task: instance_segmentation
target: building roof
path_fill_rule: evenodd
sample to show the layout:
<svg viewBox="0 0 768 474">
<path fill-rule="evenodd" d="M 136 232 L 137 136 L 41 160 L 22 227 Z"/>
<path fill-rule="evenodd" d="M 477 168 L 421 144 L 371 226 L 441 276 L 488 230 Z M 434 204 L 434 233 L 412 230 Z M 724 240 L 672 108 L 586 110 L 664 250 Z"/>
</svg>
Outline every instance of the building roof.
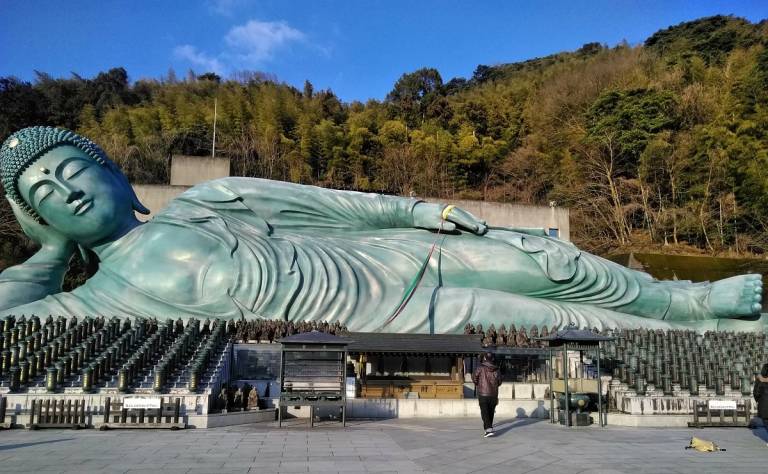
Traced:
<svg viewBox="0 0 768 474">
<path fill-rule="evenodd" d="M 400 353 L 423 354 L 443 354 L 447 355 L 478 354 L 484 350 L 481 344 L 481 336 L 477 334 L 471 335 L 419 334 L 375 333 L 355 332 L 349 335 L 350 342 L 348 348 L 349 353 Z"/>
<path fill-rule="evenodd" d="M 565 327 L 567 328 L 555 332 L 545 337 L 537 338 L 540 340 L 549 341 L 550 347 L 561 345 L 565 343 L 575 342 L 584 345 L 596 345 L 600 342 L 613 340 L 614 338 L 598 334 L 590 330 L 582 329 L 578 329 L 571 327 Z"/>
<path fill-rule="evenodd" d="M 523 348 L 519 347 L 497 346 L 490 346 L 483 349 L 484 351 L 491 352 L 498 356 L 524 356 L 545 355 L 549 354 L 549 347 L 539 348 L 525 347 Z"/>
<path fill-rule="evenodd" d="M 349 338 L 336 336 L 324 332 L 314 331 L 301 333 L 279 339 L 281 344 L 315 344 L 338 345 L 346 345 L 350 342 Z"/>
</svg>

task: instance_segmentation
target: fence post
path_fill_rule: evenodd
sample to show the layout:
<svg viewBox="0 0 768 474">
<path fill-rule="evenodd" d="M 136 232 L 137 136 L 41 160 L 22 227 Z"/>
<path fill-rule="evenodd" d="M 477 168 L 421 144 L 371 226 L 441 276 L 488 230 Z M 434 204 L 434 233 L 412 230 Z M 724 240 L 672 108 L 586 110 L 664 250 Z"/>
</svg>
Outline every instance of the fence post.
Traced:
<svg viewBox="0 0 768 474">
<path fill-rule="evenodd" d="M 179 422 L 180 410 L 180 398 L 177 397 L 175 401 L 174 414 L 174 423 L 178 423 Z"/>
<path fill-rule="evenodd" d="M 109 423 L 111 404 L 111 397 L 106 397 L 105 402 L 104 414 L 104 418 L 103 423 L 105 424 Z"/>
<path fill-rule="evenodd" d="M 694 424 L 698 426 L 699 422 L 699 405 L 698 400 L 694 400 L 693 402 L 694 414 Z"/>
<path fill-rule="evenodd" d="M 0 424 L 4 423 L 5 421 L 6 411 L 7 401 L 6 397 L 4 397 L 0 396 Z"/>
</svg>

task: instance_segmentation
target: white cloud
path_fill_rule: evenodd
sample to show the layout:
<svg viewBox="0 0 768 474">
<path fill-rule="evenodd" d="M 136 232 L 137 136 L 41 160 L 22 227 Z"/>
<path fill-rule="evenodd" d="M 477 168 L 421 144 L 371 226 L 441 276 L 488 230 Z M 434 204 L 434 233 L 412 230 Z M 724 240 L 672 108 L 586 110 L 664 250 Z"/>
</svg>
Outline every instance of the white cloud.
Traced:
<svg viewBox="0 0 768 474">
<path fill-rule="evenodd" d="M 208 55 L 203 52 L 198 51 L 196 47 L 187 44 L 179 46 L 174 49 L 174 53 L 175 57 L 188 61 L 195 65 L 203 67 L 206 72 L 214 72 L 218 74 L 222 74 L 225 68 L 219 59 Z"/>
<path fill-rule="evenodd" d="M 195 46 L 187 44 L 177 46 L 174 50 L 174 56 L 178 59 L 184 60 L 204 69 L 222 75 L 226 72 L 246 68 L 257 67 L 273 58 L 274 53 L 292 43 L 306 43 L 306 35 L 299 30 L 292 27 L 283 21 L 267 22 L 256 20 L 251 20 L 244 24 L 232 27 L 223 38 L 224 48 L 219 54 L 211 54 L 198 50 Z M 311 49 L 315 49 L 327 57 L 331 53 L 317 46 L 307 45 Z"/>
<path fill-rule="evenodd" d="M 251 2 L 251 0 L 208 0 L 208 4 L 211 9 L 215 12 L 221 15 L 226 16 L 230 16 L 234 13 L 236 9 L 247 4 Z"/>
<path fill-rule="evenodd" d="M 245 24 L 231 28 L 225 37 L 225 41 L 235 54 L 253 63 L 258 63 L 271 58 L 276 50 L 290 43 L 304 41 L 305 34 L 282 21 L 270 22 L 264 22 L 256 20 L 251 20 Z"/>
</svg>

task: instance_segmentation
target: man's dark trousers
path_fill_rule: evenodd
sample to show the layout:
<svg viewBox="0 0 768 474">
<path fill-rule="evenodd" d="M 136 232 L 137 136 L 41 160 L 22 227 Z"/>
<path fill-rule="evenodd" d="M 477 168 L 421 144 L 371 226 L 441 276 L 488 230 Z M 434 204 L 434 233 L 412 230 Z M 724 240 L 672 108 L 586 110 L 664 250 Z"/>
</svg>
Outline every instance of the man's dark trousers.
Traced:
<svg viewBox="0 0 768 474">
<path fill-rule="evenodd" d="M 480 407 L 482 422 L 483 420 L 483 426 L 486 431 L 491 429 L 493 425 L 493 420 L 496 407 L 498 403 L 498 397 L 488 396 L 484 396 L 480 395 L 478 398 Z"/>
</svg>

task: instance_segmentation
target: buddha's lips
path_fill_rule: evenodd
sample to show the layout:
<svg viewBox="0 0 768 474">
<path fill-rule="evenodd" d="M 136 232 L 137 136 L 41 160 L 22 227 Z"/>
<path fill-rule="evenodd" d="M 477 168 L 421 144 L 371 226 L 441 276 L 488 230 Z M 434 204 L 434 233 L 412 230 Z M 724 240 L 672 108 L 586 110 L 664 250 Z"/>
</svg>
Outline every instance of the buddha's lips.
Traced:
<svg viewBox="0 0 768 474">
<path fill-rule="evenodd" d="M 79 202 L 75 208 L 73 212 L 74 215 L 81 215 L 87 212 L 92 206 L 92 199 L 87 199 Z"/>
</svg>

